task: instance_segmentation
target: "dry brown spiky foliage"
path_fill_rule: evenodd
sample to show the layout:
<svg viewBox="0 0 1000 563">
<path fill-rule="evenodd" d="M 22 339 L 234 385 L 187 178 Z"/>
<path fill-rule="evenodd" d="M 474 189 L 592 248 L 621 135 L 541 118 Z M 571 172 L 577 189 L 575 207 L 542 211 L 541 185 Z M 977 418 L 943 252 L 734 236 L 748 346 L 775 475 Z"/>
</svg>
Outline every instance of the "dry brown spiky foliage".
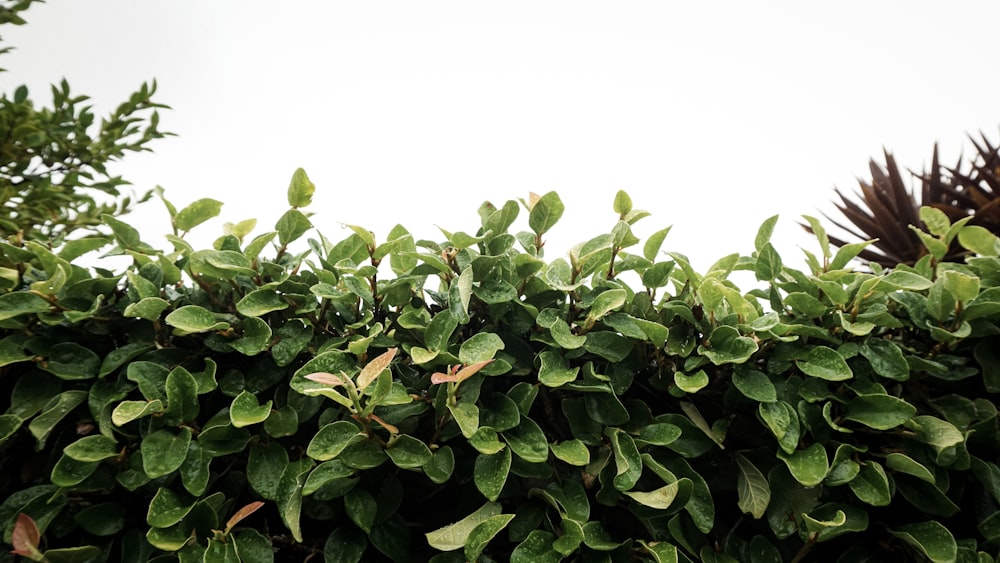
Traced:
<svg viewBox="0 0 1000 563">
<path fill-rule="evenodd" d="M 913 264 L 926 253 L 926 249 L 909 225 L 922 226 L 919 216 L 920 206 L 931 206 L 944 211 L 953 222 L 972 215 L 970 224 L 979 225 L 1000 236 L 1000 144 L 994 145 L 981 133 L 981 139 L 970 137 L 977 153 L 966 167 L 961 156 L 954 167 L 941 167 L 935 143 L 930 170 L 919 174 L 909 172 L 920 184 L 919 193 L 906 186 L 901 172 L 892 155 L 885 150 L 885 166 L 872 159 L 869 165 L 871 176 L 869 181 L 859 179 L 859 201 L 835 189 L 841 201 L 834 204 L 850 223 L 827 218 L 846 232 L 862 240 L 878 239 L 858 255 L 860 259 L 889 267 L 899 264 Z M 944 261 L 963 261 L 966 252 L 955 243 L 945 256 Z M 838 247 L 849 242 L 831 235 L 830 240 Z"/>
</svg>

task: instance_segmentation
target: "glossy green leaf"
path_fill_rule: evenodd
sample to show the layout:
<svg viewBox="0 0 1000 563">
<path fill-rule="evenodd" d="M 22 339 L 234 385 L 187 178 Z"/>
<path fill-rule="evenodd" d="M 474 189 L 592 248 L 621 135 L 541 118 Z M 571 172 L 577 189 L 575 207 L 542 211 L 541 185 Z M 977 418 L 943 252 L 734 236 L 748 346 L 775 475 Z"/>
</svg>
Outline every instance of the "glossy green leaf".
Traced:
<svg viewBox="0 0 1000 563">
<path fill-rule="evenodd" d="M 861 354 L 867 359 L 877 374 L 888 379 L 899 381 L 904 381 L 909 378 L 910 369 L 901 350 L 894 342 L 879 338 L 869 338 L 863 344 L 860 349 Z"/>
<path fill-rule="evenodd" d="M 774 385 L 764 373 L 757 370 L 749 369 L 736 369 L 732 375 L 732 380 L 733 384 L 743 395 L 752 400 L 763 403 L 773 402 L 777 400 L 777 393 Z"/>
<path fill-rule="evenodd" d="M 695 393 L 709 385 L 709 379 L 704 370 L 699 370 L 689 376 L 679 371 L 674 373 L 674 382 L 678 388 L 687 393 Z"/>
<path fill-rule="evenodd" d="M 571 465 L 578 466 L 586 466 L 590 461 L 590 452 L 584 443 L 577 439 L 572 439 L 561 442 L 557 444 L 550 444 L 549 446 L 554 456 L 559 459 Z"/>
<path fill-rule="evenodd" d="M 319 461 L 325 461 L 333 459 L 342 453 L 344 449 L 365 439 L 366 435 L 353 423 L 346 421 L 336 421 L 322 427 L 309 443 L 306 452 L 308 456 Z"/>
<path fill-rule="evenodd" d="M 46 361 L 41 364 L 42 369 L 64 380 L 84 380 L 96 377 L 101 364 L 101 359 L 96 353 L 89 349 L 73 342 L 61 342 L 51 347 Z"/>
<path fill-rule="evenodd" d="M 735 459 L 739 468 L 737 483 L 738 501 L 738 506 L 745 514 L 749 514 L 756 519 L 762 518 L 770 502 L 771 496 L 771 490 L 768 482 L 752 462 L 740 454 L 735 454 Z"/>
<path fill-rule="evenodd" d="M 867 504 L 874 506 L 888 506 L 892 498 L 892 490 L 888 476 L 880 463 L 873 461 L 868 461 L 862 466 L 859 474 L 852 480 L 848 484 L 858 499 Z"/>
<path fill-rule="evenodd" d="M 643 465 L 642 460 L 634 441 L 630 435 L 616 428 L 606 427 L 604 434 L 609 438 L 614 457 L 616 470 L 613 482 L 615 489 L 625 492 L 633 488 L 638 481 L 642 474 Z"/>
<path fill-rule="evenodd" d="M 180 210 L 173 219 L 174 225 L 179 231 L 185 232 L 206 221 L 217 216 L 220 213 L 223 202 L 208 198 L 203 198 L 193 202 L 186 207 Z"/>
<path fill-rule="evenodd" d="M 271 411 L 272 401 L 268 400 L 265 404 L 260 405 L 255 395 L 244 390 L 234 399 L 230 407 L 230 419 L 234 427 L 239 428 L 263 422 L 267 419 Z"/>
<path fill-rule="evenodd" d="M 248 293 L 236 303 L 236 309 L 242 315 L 249 317 L 259 317 L 271 312 L 287 309 L 290 305 L 282 296 L 272 289 L 264 288 L 260 288 Z"/>
<path fill-rule="evenodd" d="M 473 477 L 477 488 L 489 501 L 494 502 L 498 499 L 509 474 L 512 462 L 512 456 L 510 448 L 506 448 L 495 454 L 491 455 L 479 454 L 476 458 Z"/>
<path fill-rule="evenodd" d="M 556 351 L 547 350 L 540 353 L 538 357 L 541 364 L 538 373 L 539 382 L 549 387 L 559 387 L 576 379 L 579 371 L 578 367 L 570 368 L 568 360 Z"/>
<path fill-rule="evenodd" d="M 140 449 L 142 453 L 143 470 L 149 478 L 153 479 L 167 475 L 180 468 L 187 455 L 192 436 L 191 430 L 185 427 L 176 432 L 164 428 L 149 435 L 141 442 Z"/>
<path fill-rule="evenodd" d="M 455 459 L 454 454 L 450 446 L 443 446 L 432 452 L 432 457 L 430 461 L 424 464 L 423 469 L 426 476 L 435 484 L 441 484 L 447 482 L 451 477 L 455 468 Z"/>
<path fill-rule="evenodd" d="M 470 534 L 476 527 L 493 517 L 501 515 L 502 506 L 495 502 L 487 502 L 477 510 L 458 521 L 425 534 L 427 542 L 431 547 L 441 551 L 455 551 L 465 547 Z"/>
<path fill-rule="evenodd" d="M 841 381 L 853 378 L 853 372 L 845 360 L 837 351 L 825 346 L 816 346 L 811 348 L 804 359 L 796 361 L 797 367 L 807 375 L 831 381 Z"/>
<path fill-rule="evenodd" d="M 386 450 L 386 453 L 396 466 L 402 469 L 415 469 L 423 466 L 431 460 L 433 456 L 431 451 L 423 441 L 405 434 L 401 434 L 395 440 Z"/>
<path fill-rule="evenodd" d="M 820 484 L 829 472 L 829 463 L 825 447 L 820 443 L 815 443 L 804 449 L 798 450 L 791 454 L 779 451 L 777 457 L 783 461 L 792 475 L 798 482 L 807 487 L 811 487 Z"/>
<path fill-rule="evenodd" d="M 39 450 L 43 447 L 49 435 L 60 421 L 86 400 L 87 392 L 79 390 L 69 390 L 59 394 L 46 404 L 43 411 L 28 424 L 28 429 L 36 440 Z"/>
<path fill-rule="evenodd" d="M 292 207 L 306 207 L 311 204 L 313 195 L 315 191 L 315 186 L 309 178 L 303 168 L 297 168 L 293 174 L 287 193 L 288 204 Z"/>
<path fill-rule="evenodd" d="M 520 458 L 530 463 L 541 463 L 548 460 L 548 442 L 542 429 L 534 420 L 522 415 L 519 423 L 516 427 L 501 433 L 511 450 Z"/>
<path fill-rule="evenodd" d="M 887 395 L 861 395 L 849 401 L 846 406 L 844 416 L 846 420 L 855 421 L 877 430 L 889 430 L 907 422 L 916 415 L 917 409 L 912 405 L 901 399 Z"/>
<path fill-rule="evenodd" d="M 182 367 L 178 366 L 172 370 L 167 376 L 165 384 L 165 392 L 167 400 L 167 409 L 163 419 L 165 423 L 171 425 L 178 425 L 194 421 L 199 413 L 198 388 L 197 382 L 192 374 Z"/>
<path fill-rule="evenodd" d="M 698 351 L 710 360 L 714 365 L 721 365 L 729 363 L 736 364 L 741 364 L 747 361 L 758 349 L 758 344 L 752 339 L 741 335 L 736 328 L 729 326 L 719 326 L 712 333 L 707 346 L 699 346 Z"/>
<path fill-rule="evenodd" d="M 290 209 L 281 216 L 275 225 L 275 229 L 278 233 L 279 243 L 284 246 L 299 239 L 307 231 L 312 228 L 312 224 L 304 213 L 295 209 Z"/>
<path fill-rule="evenodd" d="M 164 412 L 163 402 L 159 400 L 151 401 L 124 401 L 117 405 L 112 412 L 111 418 L 113 423 L 117 426 L 122 426 L 134 420 L 155 414 Z"/>
<path fill-rule="evenodd" d="M 944 563 L 957 561 L 957 544 L 954 537 L 946 527 L 937 521 L 927 521 L 900 526 L 889 532 L 914 547 L 934 563 Z"/>
<path fill-rule="evenodd" d="M 531 207 L 529 214 L 529 226 L 536 235 L 540 235 L 549 231 L 558 221 L 561 217 L 565 209 L 563 204 L 556 192 L 549 192 L 537 199 Z"/>
<path fill-rule="evenodd" d="M 294 539 L 302 543 L 301 520 L 302 492 L 308 473 L 315 464 L 311 459 L 306 458 L 287 464 L 280 479 L 276 495 L 276 501 L 281 518 Z"/>
<path fill-rule="evenodd" d="M 282 474 L 289 461 L 289 457 L 285 448 L 275 440 L 264 446 L 251 447 L 249 453 L 246 472 L 247 480 L 254 491 L 262 497 L 269 500 L 276 500 Z"/>
<path fill-rule="evenodd" d="M 214 314 L 205 308 L 195 305 L 187 305 L 175 310 L 166 316 L 165 321 L 168 325 L 174 327 L 178 334 L 184 335 L 212 331 L 223 330 L 229 327 L 229 323 L 217 320 Z"/>
<path fill-rule="evenodd" d="M 928 483 L 935 484 L 935 477 L 927 467 L 908 456 L 898 452 L 890 452 L 886 458 L 886 466 L 890 469 L 899 473 L 911 475 Z"/>
<path fill-rule="evenodd" d="M 194 508 L 197 499 L 183 494 L 179 494 L 167 488 L 160 487 L 150 501 L 147 513 L 147 523 L 154 528 L 166 528 L 178 523 Z"/>
<path fill-rule="evenodd" d="M 480 362 L 494 359 L 496 352 L 504 349 L 505 345 L 502 339 L 496 334 L 487 332 L 481 332 L 473 335 L 464 341 L 461 346 L 459 352 L 459 359 L 462 364 L 469 365 Z"/>
<path fill-rule="evenodd" d="M 105 436 L 101 435 L 94 435 L 84 437 L 68 445 L 63 449 L 63 453 L 67 456 L 77 461 L 84 462 L 96 462 L 111 458 L 117 457 L 120 452 L 116 441 Z"/>
</svg>

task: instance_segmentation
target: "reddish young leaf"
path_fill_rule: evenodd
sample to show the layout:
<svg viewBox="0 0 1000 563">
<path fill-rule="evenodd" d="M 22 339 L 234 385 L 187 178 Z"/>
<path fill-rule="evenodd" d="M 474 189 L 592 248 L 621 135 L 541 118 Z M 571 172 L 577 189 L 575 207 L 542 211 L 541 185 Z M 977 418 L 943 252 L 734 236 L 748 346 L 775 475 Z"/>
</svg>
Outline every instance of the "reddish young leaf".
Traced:
<svg viewBox="0 0 1000 563">
<path fill-rule="evenodd" d="M 249 516 L 263 506 L 265 504 L 260 501 L 255 501 L 243 507 L 233 514 L 231 518 L 227 521 L 226 528 L 226 534 L 241 521 Z"/>
<path fill-rule="evenodd" d="M 14 549 L 11 553 L 23 556 L 35 561 L 39 561 L 43 558 L 38 548 L 40 541 L 40 532 L 34 520 L 29 516 L 23 513 L 19 513 L 12 533 L 11 542 Z"/>
<path fill-rule="evenodd" d="M 326 372 L 319 372 L 304 376 L 306 379 L 331 386 L 332 387 L 344 386 L 345 382 L 346 376 L 333 374 Z"/>
<path fill-rule="evenodd" d="M 358 377 L 357 382 L 358 389 L 363 391 L 370 384 L 388 367 L 398 348 L 390 348 L 384 353 L 370 361 L 362 370 Z"/>
</svg>

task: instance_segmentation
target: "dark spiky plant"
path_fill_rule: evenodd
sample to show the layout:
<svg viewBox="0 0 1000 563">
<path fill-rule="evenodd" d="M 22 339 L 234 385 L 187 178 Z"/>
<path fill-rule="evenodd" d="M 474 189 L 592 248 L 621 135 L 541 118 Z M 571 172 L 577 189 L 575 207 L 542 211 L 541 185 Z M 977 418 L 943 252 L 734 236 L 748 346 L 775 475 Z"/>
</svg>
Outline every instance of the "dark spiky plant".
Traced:
<svg viewBox="0 0 1000 563">
<path fill-rule="evenodd" d="M 984 134 L 980 140 L 970 137 L 977 153 L 966 167 L 961 157 L 954 167 L 940 166 L 936 144 L 934 148 L 930 170 L 920 174 L 910 173 L 920 184 L 919 192 L 906 186 L 901 172 L 892 155 L 886 150 L 884 167 L 874 160 L 870 160 L 871 181 L 860 180 L 860 202 L 848 197 L 839 190 L 835 190 L 841 201 L 835 204 L 850 223 L 829 219 L 848 233 L 862 240 L 878 239 L 858 255 L 860 259 L 889 267 L 899 264 L 913 264 L 926 253 L 926 249 L 909 225 L 922 226 L 919 217 L 920 206 L 931 206 L 942 210 L 953 222 L 972 215 L 971 224 L 978 225 L 1000 235 L 1000 144 L 994 146 Z M 965 252 L 955 243 L 944 257 L 944 261 L 962 261 Z M 831 236 L 830 241 L 841 247 L 850 241 Z"/>
</svg>

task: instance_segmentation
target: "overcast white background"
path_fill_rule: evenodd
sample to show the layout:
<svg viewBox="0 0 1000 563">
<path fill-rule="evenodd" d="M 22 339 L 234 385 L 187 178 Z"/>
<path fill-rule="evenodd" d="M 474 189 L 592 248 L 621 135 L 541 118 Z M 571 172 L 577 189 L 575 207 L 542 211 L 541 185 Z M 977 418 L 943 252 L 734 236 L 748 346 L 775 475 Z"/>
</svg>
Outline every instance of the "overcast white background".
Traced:
<svg viewBox="0 0 1000 563">
<path fill-rule="evenodd" d="M 965 134 L 981 131 L 998 141 L 1000 76 L 997 72 L 999 1 L 681 2 L 508 1 L 504 2 L 268 2 L 241 0 L 52 0 L 27 11 L 28 25 L 4 30 L 4 42 L 18 50 L 0 59 L 2 92 L 27 83 L 36 102 L 49 102 L 48 84 L 66 76 L 76 93 L 90 95 L 100 114 L 121 101 L 145 80 L 158 80 L 158 100 L 173 107 L 162 115 L 162 127 L 179 135 L 155 143 L 153 155 L 128 156 L 117 170 L 143 191 L 160 184 L 178 207 L 203 196 L 226 201 L 221 218 L 194 231 L 206 245 L 221 233 L 221 222 L 258 217 L 257 233 L 267 231 L 286 207 L 285 191 L 294 168 L 304 167 L 317 186 L 314 223 L 333 240 L 346 236 L 339 223 L 365 225 L 381 240 L 397 221 L 422 238 L 441 238 L 434 226 L 475 232 L 478 205 L 556 190 L 568 207 L 550 236 L 547 257 L 562 255 L 571 245 L 611 229 L 616 219 L 610 205 L 619 188 L 653 216 L 636 225 L 639 235 L 674 225 L 664 247 L 690 255 L 700 269 L 729 252 L 750 253 L 758 224 L 773 214 L 781 214 L 775 242 L 788 262 L 801 263 L 798 246 L 812 244 L 797 225 L 800 214 L 832 213 L 833 187 L 852 191 L 883 146 L 894 152 L 900 164 L 918 170 L 927 165 L 936 140 L 946 164 L 971 151 Z M 167 213 L 153 200 L 133 216 L 148 242 L 166 247 Z M 516 227 L 526 230 L 526 212 Z"/>
</svg>

